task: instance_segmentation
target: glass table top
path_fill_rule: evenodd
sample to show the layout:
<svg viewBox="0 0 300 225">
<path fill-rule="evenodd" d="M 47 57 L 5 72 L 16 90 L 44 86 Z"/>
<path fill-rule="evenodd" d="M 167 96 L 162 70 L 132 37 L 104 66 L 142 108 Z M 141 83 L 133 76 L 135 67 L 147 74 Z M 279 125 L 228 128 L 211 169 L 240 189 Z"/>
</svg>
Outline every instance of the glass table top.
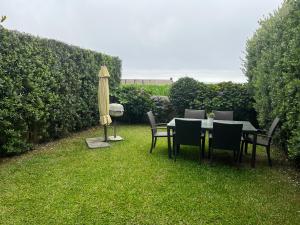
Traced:
<svg viewBox="0 0 300 225">
<path fill-rule="evenodd" d="M 206 119 L 199 119 L 181 118 L 174 118 L 166 125 L 170 128 L 175 128 L 175 119 L 179 119 L 193 121 L 197 121 L 201 120 L 202 122 L 201 127 L 204 129 L 208 130 L 212 130 L 213 128 L 213 123 Z M 248 121 L 239 121 L 221 120 L 213 120 L 213 122 L 216 122 L 230 124 L 242 124 L 243 126 L 243 131 L 246 132 L 257 132 L 257 129 Z"/>
</svg>

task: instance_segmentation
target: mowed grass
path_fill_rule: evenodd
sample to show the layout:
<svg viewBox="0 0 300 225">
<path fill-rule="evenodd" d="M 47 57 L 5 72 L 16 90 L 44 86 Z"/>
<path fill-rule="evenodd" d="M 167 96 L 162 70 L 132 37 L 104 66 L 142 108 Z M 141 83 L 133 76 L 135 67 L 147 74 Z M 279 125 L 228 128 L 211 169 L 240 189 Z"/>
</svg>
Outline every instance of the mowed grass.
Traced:
<svg viewBox="0 0 300 225">
<path fill-rule="evenodd" d="M 166 139 L 158 140 L 157 146 L 153 153 L 149 155 L 150 133 L 148 126 L 128 126 L 123 125 L 118 130 L 119 134 L 126 139 L 122 142 L 112 143 L 111 148 L 89 150 L 85 143 L 85 137 L 95 137 L 101 135 L 100 128 L 96 128 L 76 134 L 69 137 L 40 147 L 36 150 L 18 157 L 4 160 L 0 163 L 0 224 L 152 224 L 288 224 L 299 224 L 300 218 L 300 192 L 296 177 L 297 173 L 288 167 L 281 159 L 279 154 L 275 154 L 274 168 L 268 168 L 265 152 L 259 149 L 256 169 L 251 169 L 249 165 L 249 154 L 245 159 L 241 167 L 237 168 L 232 162 L 232 154 L 223 154 L 216 152 L 215 160 L 212 165 L 205 159 L 199 165 L 197 148 L 183 147 L 176 162 L 168 159 Z"/>
<path fill-rule="evenodd" d="M 142 88 L 150 93 L 151 95 L 156 96 L 169 96 L 171 85 L 167 84 L 156 85 L 152 84 L 144 84 L 146 85 L 140 84 L 122 84 L 122 86 L 133 86 Z"/>
</svg>

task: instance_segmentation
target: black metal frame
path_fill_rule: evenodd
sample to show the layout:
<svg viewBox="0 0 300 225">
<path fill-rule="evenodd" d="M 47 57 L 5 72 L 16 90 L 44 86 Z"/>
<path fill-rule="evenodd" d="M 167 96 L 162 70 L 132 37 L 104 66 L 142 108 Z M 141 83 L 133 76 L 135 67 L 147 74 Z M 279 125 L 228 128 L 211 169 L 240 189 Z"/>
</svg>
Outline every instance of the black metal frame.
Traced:
<svg viewBox="0 0 300 225">
<path fill-rule="evenodd" d="M 204 157 L 204 148 L 202 148 L 202 134 L 203 134 L 201 126 L 202 121 L 201 120 L 197 121 L 192 121 L 181 119 L 175 119 L 175 133 L 173 137 L 173 145 L 174 159 L 176 162 L 177 153 L 178 153 L 180 149 L 180 145 L 184 145 L 199 146 L 199 156 L 200 162 L 202 157 Z"/>
<path fill-rule="evenodd" d="M 221 111 L 213 110 L 214 115 L 215 115 L 214 119 L 217 120 L 233 120 L 233 116 L 234 112 L 232 111 Z"/>
<path fill-rule="evenodd" d="M 156 146 L 157 138 L 162 137 L 168 138 L 168 135 L 172 136 L 172 134 L 168 134 L 168 132 L 159 132 L 156 130 L 161 129 L 167 129 L 167 124 L 165 123 L 156 123 L 155 118 L 155 117 L 152 111 L 148 111 L 147 114 L 151 128 L 151 142 L 150 153 L 152 153 L 153 148 L 157 147 Z"/>
<path fill-rule="evenodd" d="M 241 124 L 229 124 L 217 122 L 213 123 L 212 137 L 211 144 L 209 150 L 210 154 L 210 162 L 212 162 L 213 156 L 213 149 L 229 150 L 233 151 L 234 155 L 234 161 L 238 163 L 239 156 L 241 151 L 241 147 L 240 142 L 241 144 L 242 131 L 243 125 Z"/>
<path fill-rule="evenodd" d="M 205 119 L 205 110 L 201 110 L 189 109 L 185 109 L 184 118 L 188 118 L 201 119 Z"/>
<path fill-rule="evenodd" d="M 272 166 L 272 162 L 270 152 L 270 150 L 272 138 L 273 135 L 280 122 L 280 120 L 277 116 L 273 121 L 268 131 L 264 130 L 258 130 L 259 134 L 257 136 L 256 145 L 259 145 L 265 147 L 268 159 L 268 163 L 270 167 Z M 254 141 L 252 136 L 247 135 L 246 134 L 242 140 L 242 151 L 240 157 L 240 161 L 242 161 L 242 158 L 243 152 L 244 150 L 247 155 L 248 144 L 253 144 Z"/>
</svg>

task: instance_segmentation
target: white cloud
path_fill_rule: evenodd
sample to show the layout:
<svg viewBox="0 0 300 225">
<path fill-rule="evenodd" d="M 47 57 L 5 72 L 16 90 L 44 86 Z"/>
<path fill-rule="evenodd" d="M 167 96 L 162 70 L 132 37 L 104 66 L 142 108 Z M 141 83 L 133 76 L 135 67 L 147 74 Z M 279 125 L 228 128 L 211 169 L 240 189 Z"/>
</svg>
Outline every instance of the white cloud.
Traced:
<svg viewBox="0 0 300 225">
<path fill-rule="evenodd" d="M 0 14 L 7 15 L 8 19 L 4 25 L 8 28 L 23 31 L 44 37 L 60 40 L 68 43 L 118 56 L 123 60 L 123 76 L 132 76 L 134 70 L 138 77 L 146 71 L 151 77 L 162 77 L 167 70 L 179 77 L 183 70 L 185 75 L 194 75 L 197 79 L 220 80 L 245 81 L 245 77 L 240 70 L 242 53 L 245 47 L 246 40 L 250 37 L 258 26 L 257 21 L 277 8 L 283 0 L 212 0 L 208 1 L 194 0 L 114 0 L 29 0 L 0 0 Z M 209 74 L 202 71 L 214 71 Z M 156 73 L 152 71 L 162 71 Z M 221 71 L 231 71 L 226 73 Z"/>
</svg>

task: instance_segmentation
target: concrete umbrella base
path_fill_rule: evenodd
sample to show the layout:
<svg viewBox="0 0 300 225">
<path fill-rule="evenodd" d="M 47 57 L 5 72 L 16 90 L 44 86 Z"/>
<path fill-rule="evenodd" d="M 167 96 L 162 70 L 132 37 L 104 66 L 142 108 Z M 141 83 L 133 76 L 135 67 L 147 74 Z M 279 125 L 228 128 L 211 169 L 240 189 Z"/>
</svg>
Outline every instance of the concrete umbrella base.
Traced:
<svg viewBox="0 0 300 225">
<path fill-rule="evenodd" d="M 123 140 L 123 138 L 119 136 L 109 136 L 108 139 L 110 141 L 119 141 Z"/>
<path fill-rule="evenodd" d="M 117 136 L 116 131 L 117 131 L 116 120 L 113 121 L 113 125 L 114 135 L 113 136 L 109 136 L 108 139 L 110 141 L 119 141 L 124 140 L 121 136 Z"/>
<path fill-rule="evenodd" d="M 93 149 L 97 148 L 101 148 L 110 147 L 110 144 L 106 142 L 104 142 L 105 138 L 103 137 L 96 137 L 94 138 L 86 138 L 86 142 L 89 148 Z"/>
</svg>

